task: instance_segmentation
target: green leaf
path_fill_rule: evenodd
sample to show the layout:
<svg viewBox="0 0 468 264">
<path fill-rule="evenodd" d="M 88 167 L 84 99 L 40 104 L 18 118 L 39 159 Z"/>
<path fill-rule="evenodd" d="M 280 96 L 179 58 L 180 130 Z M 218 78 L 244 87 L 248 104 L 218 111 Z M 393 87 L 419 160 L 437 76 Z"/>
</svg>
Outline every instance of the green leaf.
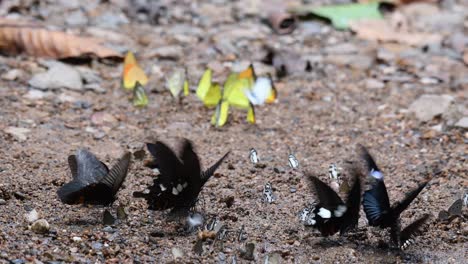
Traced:
<svg viewBox="0 0 468 264">
<path fill-rule="evenodd" d="M 133 105 L 137 107 L 144 107 L 148 105 L 148 98 L 145 91 L 144 87 L 138 82 L 137 82 L 133 92 Z"/>
<path fill-rule="evenodd" d="M 291 12 L 300 15 L 305 15 L 312 14 L 324 18 L 329 19 L 334 27 L 337 29 L 348 29 L 350 22 L 358 20 L 367 19 L 384 19 L 380 12 L 379 7 L 380 3 L 376 2 L 371 3 L 355 4 L 349 4 L 333 5 L 318 7 L 304 6 L 300 6 L 291 10 Z"/>
</svg>

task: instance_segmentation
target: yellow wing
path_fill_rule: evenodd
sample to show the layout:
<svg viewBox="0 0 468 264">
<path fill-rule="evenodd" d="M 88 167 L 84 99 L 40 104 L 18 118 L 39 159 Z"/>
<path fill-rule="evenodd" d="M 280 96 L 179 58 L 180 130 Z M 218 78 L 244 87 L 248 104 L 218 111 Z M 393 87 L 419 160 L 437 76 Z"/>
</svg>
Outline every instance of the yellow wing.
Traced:
<svg viewBox="0 0 468 264">
<path fill-rule="evenodd" d="M 130 51 L 129 51 L 126 56 L 124 62 L 124 67 L 123 72 L 122 83 L 123 87 L 127 90 L 132 90 L 136 87 L 136 83 L 138 82 L 143 86 L 147 84 L 148 82 L 148 78 L 144 71 L 143 70 L 138 64 L 136 61 L 134 54 Z"/>
<path fill-rule="evenodd" d="M 184 86 L 186 82 L 185 78 L 185 74 L 183 71 L 177 70 L 172 73 L 168 79 L 167 78 L 166 84 L 171 94 L 174 98 L 177 98 L 184 88 Z"/>
<path fill-rule="evenodd" d="M 212 117 L 211 122 L 211 124 L 217 127 L 222 127 L 227 121 L 227 120 L 229 113 L 229 103 L 225 101 L 222 101 L 217 105 L 216 110 Z"/>
<path fill-rule="evenodd" d="M 244 79 L 248 79 L 249 81 L 249 88 L 253 86 L 257 77 L 252 64 L 250 64 L 248 68 L 243 71 L 239 73 L 239 78 Z"/>
<path fill-rule="evenodd" d="M 135 88 L 133 92 L 133 105 L 139 107 L 143 107 L 148 105 L 148 98 L 144 88 L 137 80 Z"/>
<path fill-rule="evenodd" d="M 255 115 L 254 106 L 252 105 L 250 105 L 250 108 L 248 110 L 247 117 L 247 121 L 250 123 L 254 124 L 256 123 L 256 119 Z"/>
<path fill-rule="evenodd" d="M 228 101 L 230 105 L 239 108 L 244 109 L 248 109 L 250 105 L 249 99 L 247 97 L 244 92 L 244 90 L 249 88 L 249 80 L 246 78 L 239 78 L 239 74 L 235 73 L 231 73 L 228 77 L 225 83 L 224 88 L 223 100 Z"/>
<path fill-rule="evenodd" d="M 188 96 L 190 92 L 189 89 L 189 84 L 187 80 L 184 81 L 183 90 L 184 96 Z"/>
<path fill-rule="evenodd" d="M 212 81 L 212 70 L 208 68 L 209 69 L 206 69 L 199 82 L 198 85 L 196 92 L 196 94 L 200 100 L 204 101 L 205 98 L 212 84 L 211 79 Z"/>
<path fill-rule="evenodd" d="M 275 86 L 271 77 L 271 75 L 267 76 L 270 78 L 271 82 L 271 86 L 272 88 L 269 96 L 266 100 L 265 102 L 268 103 L 273 103 L 277 100 L 278 94 L 277 90 Z"/>
</svg>

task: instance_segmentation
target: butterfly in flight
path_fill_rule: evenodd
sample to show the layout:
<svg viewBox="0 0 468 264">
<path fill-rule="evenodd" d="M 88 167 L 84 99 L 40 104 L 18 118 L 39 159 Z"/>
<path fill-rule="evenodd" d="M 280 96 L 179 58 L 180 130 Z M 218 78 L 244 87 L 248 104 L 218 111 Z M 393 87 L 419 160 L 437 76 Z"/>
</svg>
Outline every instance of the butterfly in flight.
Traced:
<svg viewBox="0 0 468 264">
<path fill-rule="evenodd" d="M 322 236 L 330 236 L 338 232 L 342 235 L 355 227 L 358 223 L 361 198 L 361 191 L 360 174 L 357 169 L 352 169 L 351 174 L 353 175 L 354 181 L 351 189 L 347 195 L 346 203 L 342 200 L 334 190 L 318 178 L 314 176 L 309 175 L 308 178 L 311 188 L 314 189 L 318 199 L 318 202 L 316 206 L 308 211 L 301 212 L 303 213 L 304 222 L 306 220 L 307 224 L 312 226 L 319 230 Z"/>
<path fill-rule="evenodd" d="M 68 156 L 68 162 L 73 179 L 72 181 L 62 186 L 57 192 L 60 199 L 63 203 L 68 204 L 112 205 L 116 198 L 115 197 L 126 177 L 131 157 L 129 152 L 125 153 L 109 171 L 107 166 L 96 158 L 92 153 L 84 149 L 79 149 L 76 154 Z"/>
<path fill-rule="evenodd" d="M 402 230 L 401 231 L 400 215 L 405 210 L 424 188 L 427 185 L 428 181 L 419 184 L 417 188 L 407 193 L 403 200 L 394 204 L 392 207 L 390 204 L 388 194 L 383 178 L 383 174 L 378 168 L 373 158 L 365 147 L 361 146 L 362 157 L 363 157 L 369 170 L 369 174 L 376 179 L 371 185 L 370 189 L 364 192 L 363 201 L 363 205 L 365 214 L 370 226 L 376 226 L 383 229 L 390 228 L 390 236 L 393 244 L 402 250 L 407 248 L 413 241 L 413 238 L 419 234 L 421 229 L 428 219 L 429 215 L 425 215 L 419 218 Z"/>
<path fill-rule="evenodd" d="M 158 140 L 155 144 L 147 143 L 147 148 L 154 158 L 154 162 L 159 169 L 160 173 L 154 180 L 153 185 L 149 187 L 149 193 L 143 192 L 134 192 L 133 196 L 139 198 L 145 198 L 148 204 L 148 209 L 153 210 L 164 210 L 172 208 L 171 216 L 187 216 L 191 208 L 196 204 L 198 196 L 204 185 L 222 163 L 229 153 L 229 151 L 213 165 L 203 172 L 201 169 L 199 158 L 193 149 L 192 144 L 189 140 L 184 139 L 182 146 L 182 150 L 179 157 L 167 145 Z"/>
<path fill-rule="evenodd" d="M 450 221 L 456 217 L 459 216 L 459 217 L 462 216 L 462 211 L 463 203 L 462 199 L 458 199 L 448 208 L 447 212 L 446 210 L 442 210 L 440 211 L 438 216 L 439 220 L 444 221 Z"/>
</svg>

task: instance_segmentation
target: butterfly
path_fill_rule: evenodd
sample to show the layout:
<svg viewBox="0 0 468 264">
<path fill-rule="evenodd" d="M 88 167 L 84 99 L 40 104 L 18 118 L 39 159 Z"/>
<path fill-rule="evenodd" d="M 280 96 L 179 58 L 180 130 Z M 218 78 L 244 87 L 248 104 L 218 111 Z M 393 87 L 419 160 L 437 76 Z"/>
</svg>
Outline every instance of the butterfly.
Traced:
<svg viewBox="0 0 468 264">
<path fill-rule="evenodd" d="M 268 203 L 273 203 L 276 199 L 275 194 L 274 196 L 273 191 L 271 183 L 267 182 L 269 183 L 266 183 L 263 189 L 263 202 Z"/>
<path fill-rule="evenodd" d="M 463 203 L 462 199 L 458 199 L 449 207 L 448 211 L 444 210 L 441 210 L 438 215 L 439 220 L 445 221 L 453 219 L 454 217 L 461 216 L 462 214 L 462 209 Z"/>
<path fill-rule="evenodd" d="M 221 91 L 221 86 L 217 83 L 212 83 L 212 69 L 206 69 L 199 82 L 196 92 L 197 97 L 203 102 L 205 106 L 210 108 L 217 106 L 220 101 L 222 96 Z"/>
<path fill-rule="evenodd" d="M 311 209 L 307 219 L 308 223 L 319 230 L 322 236 L 330 236 L 340 231 L 341 236 L 355 227 L 358 222 L 361 197 L 361 191 L 360 174 L 357 169 L 353 169 L 352 171 L 354 182 L 350 191 L 347 195 L 346 203 L 345 204 L 335 191 L 317 177 L 309 175 L 308 178 L 311 188 L 314 189 L 318 199 L 317 205 Z"/>
<path fill-rule="evenodd" d="M 71 182 L 67 183 L 58 189 L 57 193 L 59 198 L 63 203 L 72 205 L 77 204 L 106 205 L 110 205 L 115 201 L 115 197 L 126 177 L 131 157 L 130 153 L 125 153 L 109 171 L 107 166 L 96 158 L 92 153 L 84 149 L 79 149 L 76 154 L 68 156 L 68 162 L 71 172 L 73 178 Z"/>
<path fill-rule="evenodd" d="M 179 158 L 167 145 L 158 140 L 155 144 L 147 143 L 147 147 L 152 156 L 153 156 L 161 174 L 154 180 L 153 185 L 149 187 L 149 193 L 141 192 L 134 192 L 133 196 L 139 198 L 145 198 L 148 204 L 148 209 L 153 210 L 164 210 L 172 208 L 171 215 L 180 216 L 187 216 L 190 209 L 194 206 L 197 201 L 198 196 L 204 185 L 222 163 L 229 153 L 229 151 L 213 165 L 204 171 L 201 170 L 200 163 L 198 156 L 193 149 L 192 144 L 189 140 L 183 139 L 182 148 Z"/>
<path fill-rule="evenodd" d="M 144 71 L 143 70 L 138 64 L 133 53 L 130 51 L 128 51 L 125 57 L 124 62 L 122 82 L 122 86 L 127 90 L 133 90 L 136 86 L 137 82 L 138 82 L 143 86 L 145 86 L 148 82 L 148 78 Z"/>
<path fill-rule="evenodd" d="M 132 102 L 133 100 L 133 105 L 137 107 L 143 107 L 148 105 L 148 98 L 144 88 L 137 80 L 136 85 L 133 91 L 133 97 Z"/>
<path fill-rule="evenodd" d="M 293 154 L 289 154 L 288 156 L 288 160 L 289 166 L 293 169 L 295 169 L 299 167 L 299 163 L 297 159 Z"/>
<path fill-rule="evenodd" d="M 277 90 L 273 84 L 271 76 L 269 75 L 266 77 L 257 77 L 254 68 L 251 63 L 248 68 L 238 74 L 239 79 L 242 79 L 248 81 L 244 87 L 244 92 L 248 98 L 251 103 L 255 105 L 262 105 L 265 103 L 273 103 L 277 98 Z"/>
<path fill-rule="evenodd" d="M 189 85 L 187 80 L 185 71 L 181 70 L 175 70 L 169 77 L 166 81 L 166 85 L 170 92 L 173 97 L 175 98 L 179 97 L 180 93 L 183 92 L 184 96 L 188 96 L 189 94 Z"/>
<path fill-rule="evenodd" d="M 256 164 L 260 161 L 259 160 L 257 152 L 254 148 L 251 148 L 249 152 L 249 158 L 251 162 L 251 163 Z"/>
<path fill-rule="evenodd" d="M 365 214 L 370 226 L 377 226 L 381 228 L 390 228 L 390 234 L 392 242 L 399 248 L 402 249 L 406 248 L 408 240 L 418 234 L 429 217 L 425 215 L 418 219 L 401 231 L 400 218 L 401 214 L 427 185 L 428 181 L 419 184 L 417 188 L 408 192 L 403 200 L 391 206 L 390 205 L 387 189 L 383 180 L 383 175 L 378 168 L 374 160 L 367 150 L 363 146 L 363 156 L 369 169 L 369 174 L 376 179 L 372 184 L 370 189 L 364 192 L 363 199 L 363 205 Z"/>
<path fill-rule="evenodd" d="M 329 167 L 328 171 L 330 179 L 334 180 L 338 180 L 340 175 L 340 173 L 336 164 L 332 163 L 334 164 L 330 164 Z"/>
</svg>

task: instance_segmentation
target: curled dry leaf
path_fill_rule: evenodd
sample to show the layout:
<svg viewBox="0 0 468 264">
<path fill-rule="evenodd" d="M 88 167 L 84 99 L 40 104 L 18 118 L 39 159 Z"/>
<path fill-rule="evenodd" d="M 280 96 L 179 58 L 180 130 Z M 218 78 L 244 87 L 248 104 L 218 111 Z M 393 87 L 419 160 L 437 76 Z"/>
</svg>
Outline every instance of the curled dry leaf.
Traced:
<svg viewBox="0 0 468 264">
<path fill-rule="evenodd" d="M 81 37 L 58 31 L 52 31 L 36 25 L 20 21 L 12 20 L 0 19 L 0 52 L 10 55 L 14 55 L 22 53 L 33 56 L 59 59 L 68 58 L 85 58 L 93 56 L 101 58 L 110 58 L 121 59 L 122 55 L 111 49 L 101 45 L 99 40 L 92 38 Z"/>
</svg>

